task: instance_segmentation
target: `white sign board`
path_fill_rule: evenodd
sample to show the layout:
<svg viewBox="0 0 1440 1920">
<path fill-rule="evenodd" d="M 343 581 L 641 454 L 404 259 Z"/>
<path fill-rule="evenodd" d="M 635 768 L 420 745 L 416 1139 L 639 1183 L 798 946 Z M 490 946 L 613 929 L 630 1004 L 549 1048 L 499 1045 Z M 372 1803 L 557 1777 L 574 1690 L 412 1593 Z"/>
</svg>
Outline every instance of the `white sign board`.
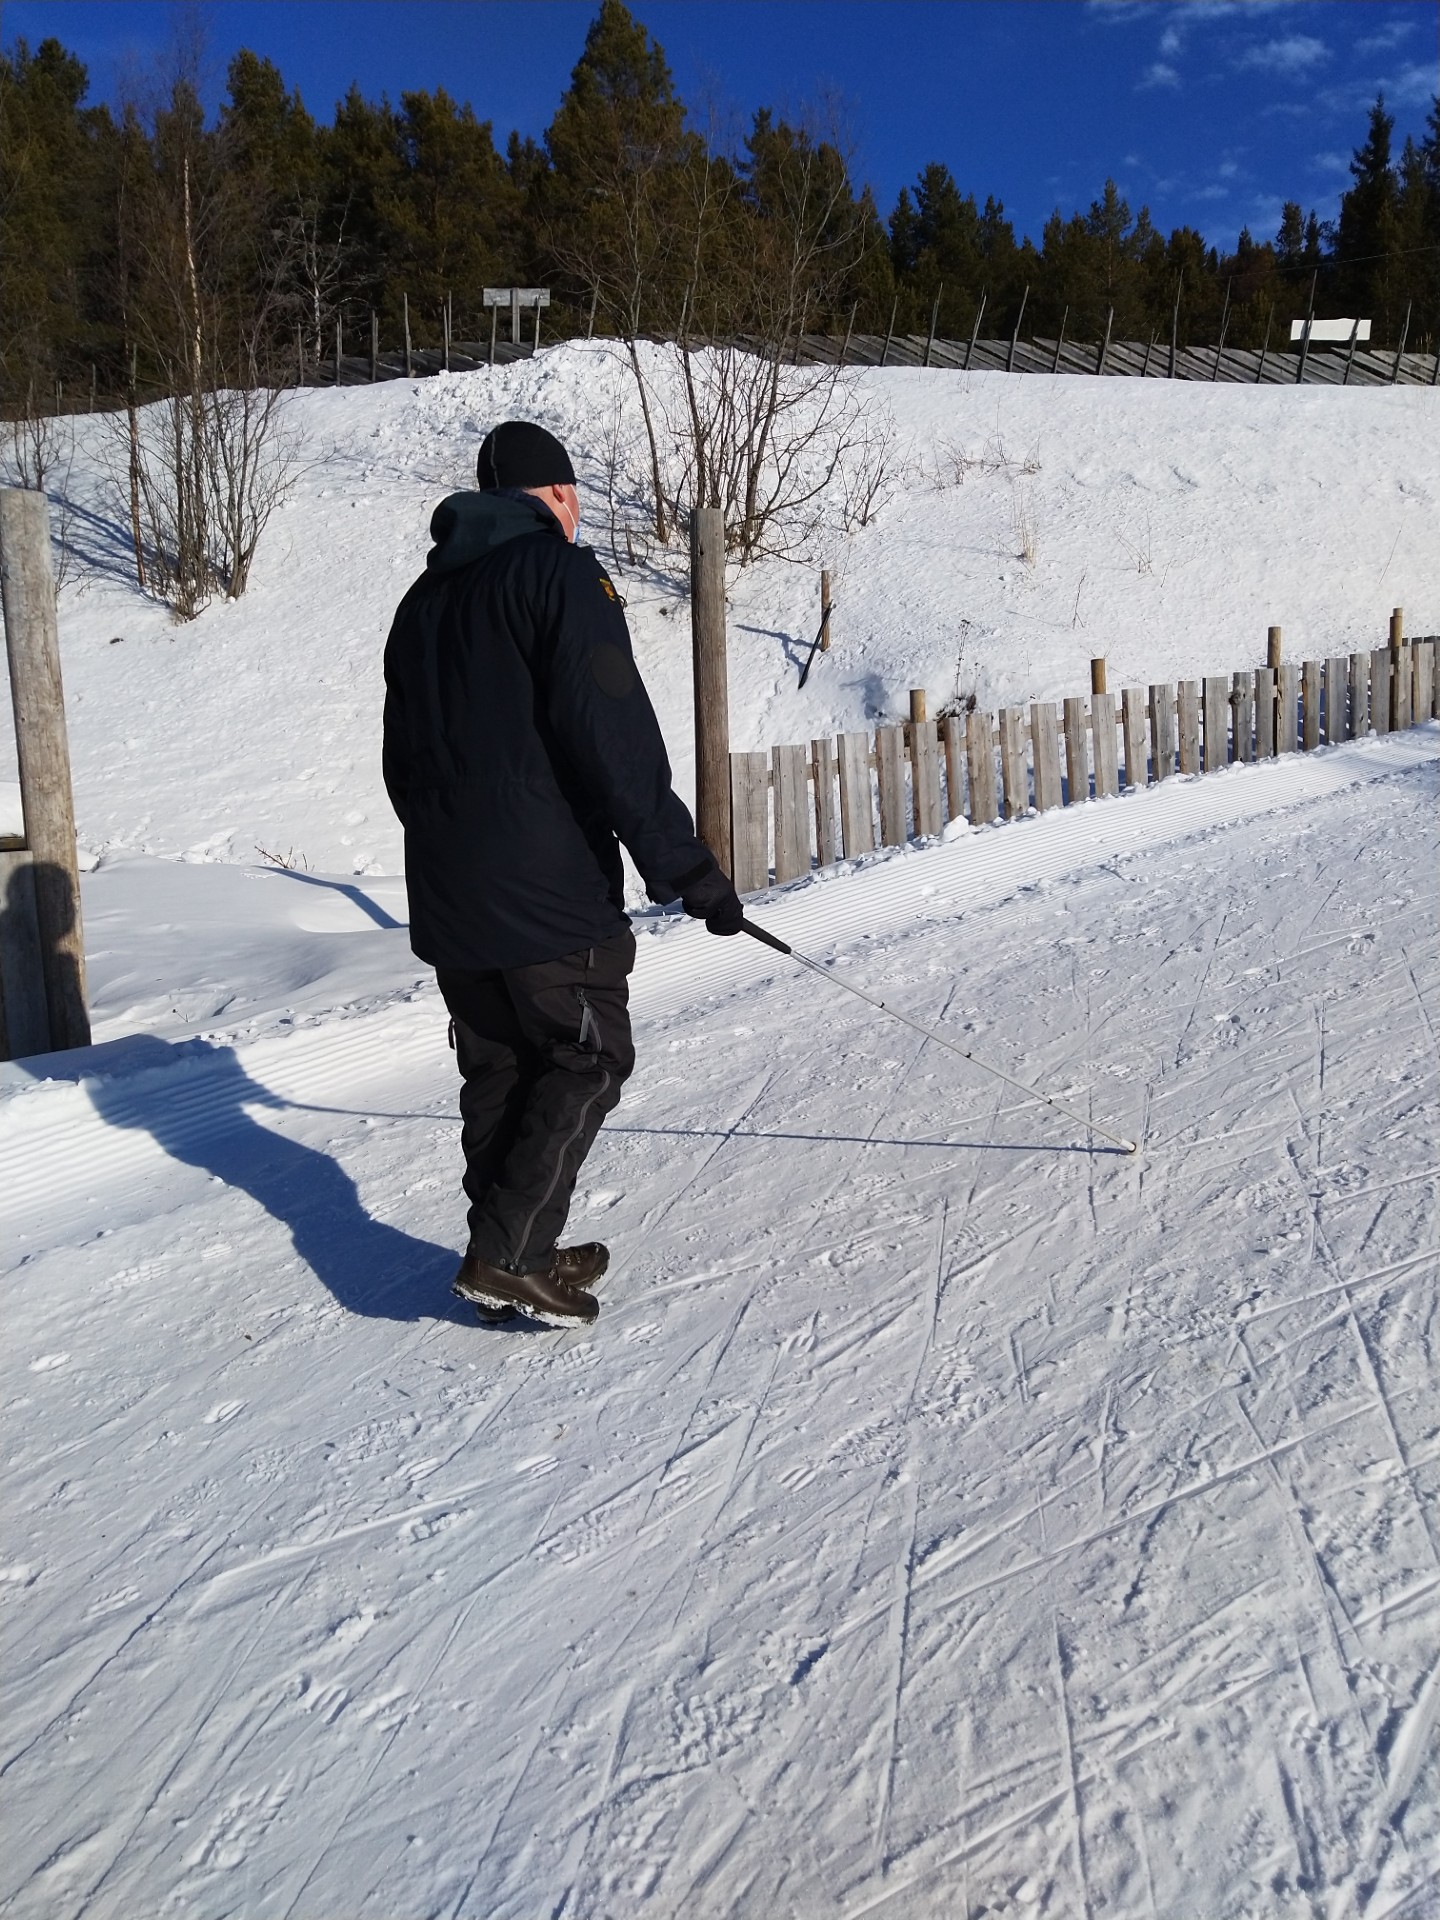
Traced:
<svg viewBox="0 0 1440 1920">
<path fill-rule="evenodd" d="M 1353 338 L 1360 343 L 1369 342 L 1372 322 L 1368 319 L 1350 319 L 1312 320 L 1308 326 L 1308 336 L 1311 343 L 1349 343 Z M 1304 320 L 1292 320 L 1290 338 L 1293 343 L 1306 338 L 1307 324 Z"/>
</svg>

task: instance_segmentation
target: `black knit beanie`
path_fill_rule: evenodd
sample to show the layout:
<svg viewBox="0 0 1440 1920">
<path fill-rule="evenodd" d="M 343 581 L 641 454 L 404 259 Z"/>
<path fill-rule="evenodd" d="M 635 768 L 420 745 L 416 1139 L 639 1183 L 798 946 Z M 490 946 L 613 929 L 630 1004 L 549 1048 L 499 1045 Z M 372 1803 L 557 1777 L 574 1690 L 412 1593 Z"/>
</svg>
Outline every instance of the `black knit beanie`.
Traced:
<svg viewBox="0 0 1440 1920">
<path fill-rule="evenodd" d="M 561 443 L 544 428 L 526 421 L 506 421 L 492 428 L 481 444 L 477 461 L 477 476 L 480 489 L 526 488 L 577 484 L 571 460 Z"/>
</svg>

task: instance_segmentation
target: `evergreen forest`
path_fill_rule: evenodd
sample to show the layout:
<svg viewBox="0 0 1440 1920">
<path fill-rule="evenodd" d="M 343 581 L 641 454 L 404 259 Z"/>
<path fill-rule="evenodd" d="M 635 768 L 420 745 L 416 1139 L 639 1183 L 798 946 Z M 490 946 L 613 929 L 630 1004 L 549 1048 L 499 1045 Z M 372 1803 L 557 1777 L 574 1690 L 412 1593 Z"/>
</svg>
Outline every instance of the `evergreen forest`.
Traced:
<svg viewBox="0 0 1440 1920">
<path fill-rule="evenodd" d="M 1440 103 L 1432 104 L 1423 140 L 1393 151 L 1394 122 L 1381 98 L 1370 109 L 1334 221 L 1291 201 L 1273 235 L 1242 234 L 1227 253 L 1187 225 L 1163 234 L 1107 180 L 1086 212 L 1051 215 L 1038 242 L 1017 234 L 990 182 L 962 183 L 936 158 L 885 214 L 852 177 L 840 131 L 825 122 L 761 111 L 736 142 L 706 134 L 678 95 L 662 49 L 620 0 L 602 0 L 543 141 L 508 137 L 441 88 L 372 101 L 353 88 L 323 124 L 272 62 L 249 50 L 233 57 L 219 114 L 209 121 L 184 61 L 145 99 L 91 106 L 86 68 L 54 38 L 0 54 L 0 374 L 5 414 L 77 408 L 215 384 L 278 384 L 295 377 L 297 359 L 331 354 L 338 325 L 352 353 L 377 335 L 393 351 L 408 320 L 416 346 L 489 336 L 486 286 L 549 286 L 546 337 L 752 337 L 780 347 L 798 331 L 925 332 L 967 338 L 983 310 L 983 332 L 1087 340 L 1169 338 L 1176 312 L 1181 343 L 1286 344 L 1293 317 L 1361 314 L 1373 320 L 1372 345 L 1433 351 L 1440 331 Z"/>
</svg>

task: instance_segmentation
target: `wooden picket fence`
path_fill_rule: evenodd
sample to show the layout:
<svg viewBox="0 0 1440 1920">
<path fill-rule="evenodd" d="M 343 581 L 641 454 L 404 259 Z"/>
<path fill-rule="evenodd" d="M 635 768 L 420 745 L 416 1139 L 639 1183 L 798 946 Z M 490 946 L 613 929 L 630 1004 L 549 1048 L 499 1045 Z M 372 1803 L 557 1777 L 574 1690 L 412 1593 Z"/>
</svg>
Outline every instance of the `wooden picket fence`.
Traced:
<svg viewBox="0 0 1440 1920">
<path fill-rule="evenodd" d="M 813 868 L 935 833 L 960 816 L 978 825 L 1115 794 L 1182 774 L 1195 774 L 1422 723 L 1436 714 L 1436 638 L 1427 638 L 1384 648 L 1188 681 L 1124 688 L 1117 703 L 1113 692 L 999 709 L 998 718 L 978 709 L 932 722 L 923 718 L 924 695 L 912 696 L 912 721 L 795 745 L 730 754 L 733 874 L 737 890 L 746 894 L 802 877 Z"/>
</svg>

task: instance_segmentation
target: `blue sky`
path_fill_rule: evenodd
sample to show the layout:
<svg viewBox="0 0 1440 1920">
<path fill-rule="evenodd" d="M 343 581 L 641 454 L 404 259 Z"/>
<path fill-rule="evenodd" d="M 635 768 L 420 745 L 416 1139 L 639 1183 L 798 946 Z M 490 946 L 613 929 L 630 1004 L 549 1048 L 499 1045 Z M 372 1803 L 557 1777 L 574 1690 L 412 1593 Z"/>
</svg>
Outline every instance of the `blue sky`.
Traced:
<svg viewBox="0 0 1440 1920">
<path fill-rule="evenodd" d="M 1440 0 L 637 0 L 632 9 L 664 46 L 684 99 L 742 124 L 759 104 L 795 107 L 823 96 L 836 103 L 853 145 L 856 175 L 872 183 L 883 214 L 927 160 L 944 160 L 965 191 L 997 194 L 1020 230 L 1036 237 L 1050 211 L 1084 209 L 1111 175 L 1135 209 L 1146 203 L 1162 229 L 1186 222 L 1227 246 L 1245 223 L 1259 239 L 1273 234 L 1284 198 L 1333 216 L 1370 103 L 1382 89 L 1397 119 L 1396 152 L 1407 132 L 1420 136 L 1429 100 L 1440 79 Z M 88 63 L 95 97 L 112 98 L 123 72 L 161 58 L 186 13 L 202 21 L 208 46 L 210 101 L 220 98 L 226 60 L 244 44 L 271 58 L 323 119 L 353 79 L 368 96 L 442 86 L 492 121 L 502 144 L 512 127 L 540 137 L 566 84 L 596 6 L 585 0 L 221 0 L 186 10 L 153 0 L 5 0 L 0 26 L 5 43 L 54 34 Z"/>
</svg>

